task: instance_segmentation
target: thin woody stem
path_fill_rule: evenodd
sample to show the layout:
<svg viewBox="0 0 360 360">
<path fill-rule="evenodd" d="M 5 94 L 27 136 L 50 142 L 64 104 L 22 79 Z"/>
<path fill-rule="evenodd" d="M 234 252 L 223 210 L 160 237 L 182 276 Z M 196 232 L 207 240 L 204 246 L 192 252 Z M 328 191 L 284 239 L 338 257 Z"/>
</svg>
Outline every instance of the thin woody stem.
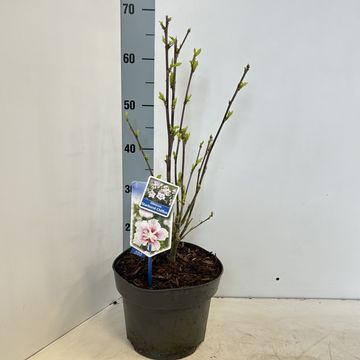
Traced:
<svg viewBox="0 0 360 360">
<path fill-rule="evenodd" d="M 201 225 L 212 218 L 213 216 L 213 212 L 211 212 L 209 216 L 205 219 L 201 221 L 196 225 L 192 227 L 187 231 L 184 234 L 184 230 L 181 234 L 180 237 L 182 239 L 186 237 L 190 232 L 194 230 Z"/>
<path fill-rule="evenodd" d="M 199 147 L 195 162 L 193 165 L 191 169 L 190 175 L 187 183 L 186 190 L 186 195 L 188 192 L 189 188 L 193 174 L 198 164 L 200 156 L 200 153 L 202 148 L 203 142 L 201 142 L 199 146 Z"/>
<path fill-rule="evenodd" d="M 194 72 L 192 68 L 189 75 L 189 76 L 185 94 L 183 103 L 181 115 L 180 119 L 179 130 L 180 131 L 182 130 L 185 112 L 186 106 L 188 101 L 187 100 L 189 93 L 189 91 Z M 178 137 L 175 153 L 174 166 L 175 172 L 177 175 L 177 163 L 179 151 L 180 144 L 180 140 Z"/>
<path fill-rule="evenodd" d="M 215 144 L 221 131 L 223 126 L 225 123 L 227 119 L 228 114 L 233 103 L 237 95 L 242 87 L 242 85 L 246 75 L 250 69 L 250 65 L 246 65 L 244 69 L 242 76 L 240 80 L 232 97 L 229 102 L 220 125 L 215 136 L 206 159 L 205 165 L 204 166 L 202 175 L 200 179 L 200 185 L 204 177 L 206 170 L 208 161 Z"/>
<path fill-rule="evenodd" d="M 166 162 L 167 181 L 171 181 L 171 151 L 172 145 L 171 147 L 172 138 L 170 126 L 169 99 L 169 47 L 170 49 L 168 38 L 168 31 L 170 19 L 167 15 L 166 17 L 164 29 L 165 47 L 165 55 L 166 73 L 166 77 L 165 104 L 167 129 L 168 139 L 168 151 L 167 155 Z"/>
<path fill-rule="evenodd" d="M 196 182 L 196 186 L 195 193 L 191 201 L 188 206 L 186 211 L 182 219 L 181 220 L 181 224 L 186 224 L 185 227 L 189 226 L 188 221 L 191 216 L 191 211 L 195 204 L 197 194 L 200 190 L 199 179 L 200 179 L 201 171 L 210 148 L 211 144 L 213 140 L 212 136 L 210 136 L 207 145 L 204 156 L 201 163 L 199 170 L 198 168 L 198 173 Z"/>
<path fill-rule="evenodd" d="M 191 31 L 190 27 L 188 30 L 187 28 L 187 31 L 182 42 L 181 43 L 178 49 L 178 52 L 179 54 L 187 38 Z"/>
<path fill-rule="evenodd" d="M 175 105 L 174 107 L 175 96 L 176 82 L 176 77 L 177 67 L 175 66 L 173 70 L 173 84 L 170 83 L 171 90 L 172 94 L 171 109 L 171 117 L 170 115 L 171 123 L 172 128 L 174 125 Z M 177 62 L 178 57 L 177 46 L 177 39 L 175 39 L 174 44 L 174 54 L 173 63 L 176 64 Z"/>
<path fill-rule="evenodd" d="M 186 102 L 190 86 L 191 80 L 193 73 L 193 71 L 191 71 L 188 82 L 187 86 L 183 103 L 181 115 L 180 119 L 179 130 L 183 129 L 182 128 L 185 110 Z M 174 163 L 174 173 L 175 171 L 174 177 L 176 183 L 177 175 L 177 161 L 179 149 L 179 145 L 180 141 L 178 138 L 175 154 Z M 191 31 L 190 27 L 186 33 L 183 40 L 180 45 L 176 52 L 177 55 L 176 60 L 177 62 L 178 56 L 187 38 Z M 176 81 L 176 73 L 174 73 L 174 89 L 175 91 Z M 175 67 L 174 72 L 176 69 Z"/>
<path fill-rule="evenodd" d="M 199 172 L 198 176 L 195 193 L 188 207 L 182 220 L 182 224 L 186 223 L 186 219 L 190 218 L 198 195 L 200 191 L 203 180 L 207 169 L 207 165 L 211 154 L 215 144 L 224 125 L 227 120 L 230 109 L 238 93 L 244 85 L 243 82 L 248 71 L 249 71 L 250 67 L 248 64 L 244 69 L 242 76 L 235 90 L 233 95 L 228 103 L 227 107 L 222 120 L 213 141 L 211 143 L 201 165 L 201 175 Z"/>
<path fill-rule="evenodd" d="M 138 131 L 135 131 L 128 118 L 128 114 L 126 113 L 125 115 L 125 119 L 129 127 L 137 142 L 138 146 L 145 161 L 147 166 L 147 170 L 149 171 L 151 176 L 153 176 L 153 171 L 150 164 L 148 160 L 148 156 L 145 153 L 139 139 L 139 135 Z"/>
<path fill-rule="evenodd" d="M 185 199 L 185 195 L 186 195 L 184 187 L 184 181 L 185 163 L 185 156 L 186 146 L 186 142 L 184 139 L 182 142 L 182 161 L 181 178 L 181 189 L 182 197 L 181 212 L 184 205 L 183 204 L 183 203 Z"/>
</svg>

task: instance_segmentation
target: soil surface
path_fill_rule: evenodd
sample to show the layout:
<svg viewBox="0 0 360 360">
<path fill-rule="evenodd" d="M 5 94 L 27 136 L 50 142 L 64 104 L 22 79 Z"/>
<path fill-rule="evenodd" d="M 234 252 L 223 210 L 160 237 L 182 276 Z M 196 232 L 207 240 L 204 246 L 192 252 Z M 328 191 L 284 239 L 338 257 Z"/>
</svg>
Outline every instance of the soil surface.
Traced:
<svg viewBox="0 0 360 360">
<path fill-rule="evenodd" d="M 201 248 L 188 243 L 181 243 L 178 249 L 176 262 L 172 263 L 168 260 L 169 250 L 153 257 L 153 284 L 152 289 L 161 289 L 178 288 L 203 284 L 215 279 L 221 272 L 222 268 L 221 264 L 215 255 Z M 121 259 L 117 262 L 115 270 L 126 280 L 138 287 L 143 288 L 149 288 L 147 277 L 147 267 L 148 261 L 147 257 L 143 258 L 130 253 L 130 249 L 121 254 Z"/>
</svg>

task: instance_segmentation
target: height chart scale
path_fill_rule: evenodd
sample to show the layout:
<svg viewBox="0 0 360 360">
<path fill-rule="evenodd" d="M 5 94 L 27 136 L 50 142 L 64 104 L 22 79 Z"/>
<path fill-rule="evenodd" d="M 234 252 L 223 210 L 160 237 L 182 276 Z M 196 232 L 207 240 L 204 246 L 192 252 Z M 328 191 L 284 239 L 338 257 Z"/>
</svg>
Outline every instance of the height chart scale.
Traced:
<svg viewBox="0 0 360 360">
<path fill-rule="evenodd" d="M 129 112 L 129 120 L 135 129 L 140 131 L 139 138 L 145 152 L 149 158 L 149 164 L 153 167 L 154 137 L 154 57 L 155 49 L 154 45 L 155 25 L 155 0 L 121 0 L 121 69 L 122 111 L 123 189 L 123 250 L 129 248 L 131 181 L 146 181 L 149 175 L 149 171 L 134 138 L 125 120 L 125 113 Z"/>
</svg>

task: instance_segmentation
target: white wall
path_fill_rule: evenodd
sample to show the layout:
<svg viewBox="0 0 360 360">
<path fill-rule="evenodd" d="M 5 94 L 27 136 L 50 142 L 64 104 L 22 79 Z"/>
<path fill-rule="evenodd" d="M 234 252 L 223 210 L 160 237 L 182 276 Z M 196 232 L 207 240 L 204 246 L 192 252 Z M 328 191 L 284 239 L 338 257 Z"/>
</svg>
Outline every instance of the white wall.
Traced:
<svg viewBox="0 0 360 360">
<path fill-rule="evenodd" d="M 116 296 L 111 265 L 115 255 L 121 251 L 121 131 L 120 126 L 119 5 L 118 1 L 74 0 L 52 1 L 46 0 L 0 1 L 0 263 L 0 359 L 23 359 L 110 303 Z"/>
<path fill-rule="evenodd" d="M 167 14 L 173 17 L 173 33 L 180 37 L 188 27 L 192 28 L 186 60 L 194 47 L 201 47 L 200 63 L 193 89 L 193 99 L 187 117 L 193 130 L 193 140 L 199 137 L 204 138 L 214 132 L 245 64 L 250 63 L 252 68 L 248 78 L 250 84 L 239 98 L 234 108 L 235 112 L 216 148 L 197 210 L 199 218 L 206 217 L 210 210 L 214 210 L 215 216 L 212 221 L 193 234 L 192 240 L 216 252 L 225 264 L 225 272 L 218 295 L 228 296 L 252 296 L 360 298 L 360 269 L 359 265 L 360 243 L 360 177 L 359 154 L 360 112 L 359 107 L 360 85 L 360 50 L 358 44 L 360 3 L 356 0 L 302 1 L 278 0 L 271 1 L 259 0 L 196 0 L 173 1 L 157 0 L 157 17 L 160 21 Z M 156 93 L 162 89 L 163 50 L 158 25 L 157 30 Z M 161 104 L 157 100 L 156 115 L 158 127 L 165 123 Z M 157 130 L 156 143 L 165 145 L 161 131 Z M 164 160 L 159 150 L 156 154 L 158 170 Z"/>
</svg>

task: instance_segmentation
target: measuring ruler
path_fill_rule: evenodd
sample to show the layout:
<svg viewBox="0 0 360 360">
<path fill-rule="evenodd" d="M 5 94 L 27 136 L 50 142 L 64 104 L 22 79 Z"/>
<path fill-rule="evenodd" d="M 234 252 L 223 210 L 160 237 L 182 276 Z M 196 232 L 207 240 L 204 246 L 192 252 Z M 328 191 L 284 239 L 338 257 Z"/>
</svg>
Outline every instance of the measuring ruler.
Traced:
<svg viewBox="0 0 360 360">
<path fill-rule="evenodd" d="M 125 112 L 129 112 L 129 119 L 135 130 L 140 130 L 139 138 L 143 148 L 149 159 L 149 164 L 153 167 L 154 135 L 154 58 L 155 12 L 155 0 L 121 0 L 121 68 L 122 108 L 123 180 L 123 250 L 129 248 L 131 181 L 146 181 L 150 173 L 133 136 L 125 120 Z"/>
</svg>

